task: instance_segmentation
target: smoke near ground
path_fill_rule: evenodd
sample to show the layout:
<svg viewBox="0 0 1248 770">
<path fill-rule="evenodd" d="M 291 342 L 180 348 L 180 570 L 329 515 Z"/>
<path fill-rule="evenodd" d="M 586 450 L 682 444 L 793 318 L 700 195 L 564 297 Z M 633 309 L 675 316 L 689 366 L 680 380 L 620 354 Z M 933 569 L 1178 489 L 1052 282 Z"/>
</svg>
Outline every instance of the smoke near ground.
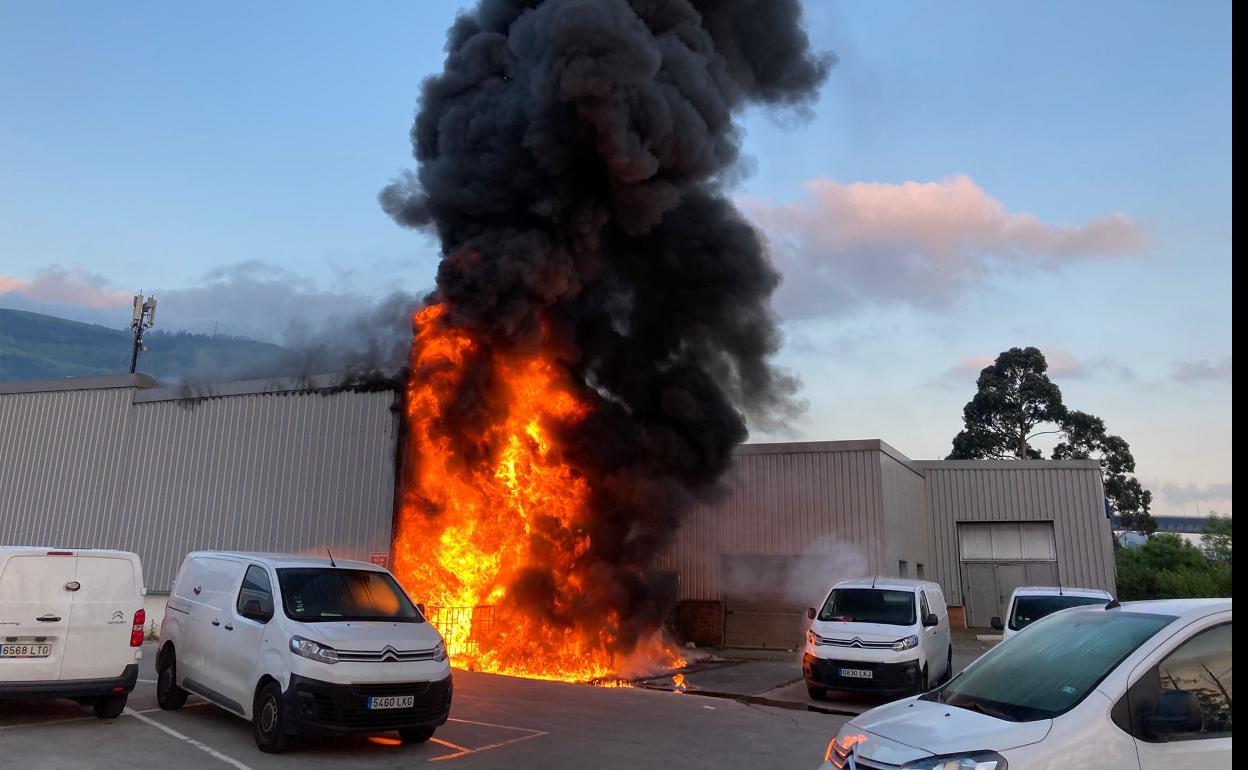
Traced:
<svg viewBox="0 0 1248 770">
<path fill-rule="evenodd" d="M 593 612 L 622 617 L 621 646 L 657 624 L 661 610 L 641 574 L 697 497 L 713 487 L 747 433 L 747 418 L 760 423 L 790 414 L 798 382 L 771 364 L 782 340 L 768 300 L 780 281 L 760 238 L 721 188 L 740 156 L 741 131 L 733 119 L 753 104 L 799 112 L 813 101 L 835 58 L 810 50 L 798 0 L 485 0 L 459 17 L 448 33 L 445 69 L 424 82 L 411 137 L 418 168 L 382 191 L 379 202 L 398 224 L 435 231 L 444 252 L 431 301 L 445 304 L 447 323 L 470 332 L 484 344 L 439 428 L 452 438 L 465 462 L 483 461 L 477 426 L 497 421 L 490 360 L 495 352 L 550 354 L 570 373 L 593 414 L 562 439 L 564 458 L 591 482 L 593 493 L 586 521 L 592 545 L 584 560 Z M 543 574 L 529 574 L 513 587 L 511 597 L 538 613 L 550 608 Z"/>
</svg>

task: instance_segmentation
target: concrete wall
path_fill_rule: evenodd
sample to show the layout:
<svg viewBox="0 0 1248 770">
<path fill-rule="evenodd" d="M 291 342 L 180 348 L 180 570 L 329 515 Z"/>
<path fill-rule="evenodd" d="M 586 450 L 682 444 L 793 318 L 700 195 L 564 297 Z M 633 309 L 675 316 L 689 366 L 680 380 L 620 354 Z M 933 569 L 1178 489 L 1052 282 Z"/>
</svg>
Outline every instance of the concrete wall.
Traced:
<svg viewBox="0 0 1248 770">
<path fill-rule="evenodd" d="M 917 461 L 913 464 L 927 476 L 927 500 L 934 542 L 935 570 L 929 578 L 940 582 L 950 604 L 963 604 L 957 526 L 961 522 L 1053 522 L 1059 574 L 1063 585 L 1091 587 L 1114 591 L 1115 570 L 1110 523 L 1104 513 L 1104 496 L 1099 464 L 1094 460 L 1050 461 L 1002 461 Z"/>
<path fill-rule="evenodd" d="M 388 554 L 393 521 L 394 461 L 397 427 L 393 392 L 330 392 L 323 382 L 300 383 L 312 390 L 292 390 L 294 383 L 235 383 L 220 391 L 202 391 L 191 397 L 180 388 L 155 388 L 149 378 L 124 376 L 2 385 L 0 393 L 0 544 L 119 548 L 139 553 L 149 593 L 168 592 L 184 553 L 198 549 L 232 549 L 288 552 L 334 550 L 335 555 L 368 560 L 373 552 Z"/>
</svg>

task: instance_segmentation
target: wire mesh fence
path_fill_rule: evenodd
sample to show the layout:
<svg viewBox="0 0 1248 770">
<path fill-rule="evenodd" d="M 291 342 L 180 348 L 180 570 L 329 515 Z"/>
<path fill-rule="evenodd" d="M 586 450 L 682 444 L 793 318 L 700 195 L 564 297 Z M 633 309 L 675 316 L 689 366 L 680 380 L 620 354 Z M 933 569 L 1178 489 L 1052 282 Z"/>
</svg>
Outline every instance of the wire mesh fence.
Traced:
<svg viewBox="0 0 1248 770">
<path fill-rule="evenodd" d="M 426 617 L 436 628 L 454 652 L 471 655 L 478 652 L 480 640 L 489 636 L 495 625 L 496 620 L 493 606 L 464 607 L 451 607 L 431 605 L 426 608 Z"/>
</svg>

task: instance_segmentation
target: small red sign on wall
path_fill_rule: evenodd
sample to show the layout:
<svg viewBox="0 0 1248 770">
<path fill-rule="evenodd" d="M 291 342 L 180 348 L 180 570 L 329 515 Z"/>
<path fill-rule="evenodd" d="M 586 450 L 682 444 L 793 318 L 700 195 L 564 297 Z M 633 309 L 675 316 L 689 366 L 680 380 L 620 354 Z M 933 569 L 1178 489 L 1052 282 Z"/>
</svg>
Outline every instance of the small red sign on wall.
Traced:
<svg viewBox="0 0 1248 770">
<path fill-rule="evenodd" d="M 370 562 L 375 565 L 383 567 L 388 567 L 388 554 L 383 552 L 372 552 L 370 556 Z"/>
</svg>

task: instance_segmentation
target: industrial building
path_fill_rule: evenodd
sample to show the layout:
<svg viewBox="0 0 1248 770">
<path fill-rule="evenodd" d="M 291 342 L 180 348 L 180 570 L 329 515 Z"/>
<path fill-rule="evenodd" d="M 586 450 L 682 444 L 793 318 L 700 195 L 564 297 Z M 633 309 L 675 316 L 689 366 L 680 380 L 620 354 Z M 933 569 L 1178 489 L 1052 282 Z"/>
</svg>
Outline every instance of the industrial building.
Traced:
<svg viewBox="0 0 1248 770">
<path fill-rule="evenodd" d="M 198 388 L 164 386 L 140 374 L 0 384 L 0 543 L 119 548 L 140 553 L 151 600 L 148 611 L 158 616 L 183 554 L 196 548 L 333 553 L 337 556 L 387 563 L 393 526 L 399 418 L 394 391 L 340 390 L 334 378 L 242 382 Z M 1106 517 L 1097 461 L 914 461 L 879 440 L 745 445 L 740 448 L 718 495 L 697 507 L 656 565 L 679 584 L 678 628 L 699 644 L 790 647 L 800 641 L 805 607 L 817 603 L 833 580 L 868 574 L 927 578 L 941 583 L 956 622 L 985 627 L 1016 584 L 1059 584 L 1114 589 L 1111 523 Z"/>
</svg>

